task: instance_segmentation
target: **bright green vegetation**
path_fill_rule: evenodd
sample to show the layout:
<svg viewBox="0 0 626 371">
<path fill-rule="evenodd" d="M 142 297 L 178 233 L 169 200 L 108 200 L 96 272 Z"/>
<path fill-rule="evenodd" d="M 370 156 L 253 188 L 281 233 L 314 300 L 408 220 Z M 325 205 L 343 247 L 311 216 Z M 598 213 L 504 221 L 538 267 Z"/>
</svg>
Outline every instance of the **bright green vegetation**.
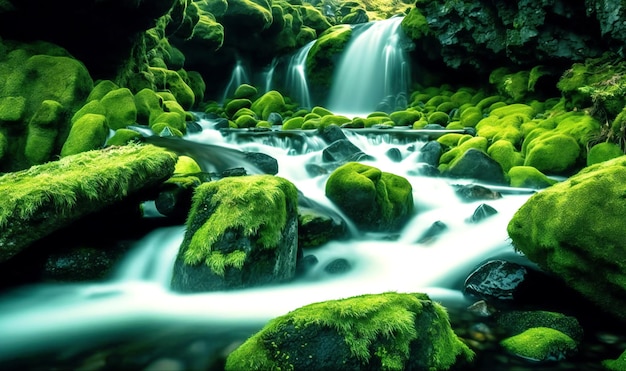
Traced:
<svg viewBox="0 0 626 371">
<path fill-rule="evenodd" d="M 565 358 L 570 354 L 577 350 L 576 342 L 562 332 L 551 328 L 543 327 L 536 327 L 527 330 L 520 334 L 508 338 L 501 341 L 501 345 L 507 350 L 512 353 L 523 358 L 537 361 L 560 360 Z"/>
<path fill-rule="evenodd" d="M 381 171 L 377 168 L 356 162 L 349 162 L 336 169 L 328 179 L 325 188 L 325 192 L 328 198 L 332 201 L 361 228 L 382 231 L 399 229 L 413 212 L 412 186 L 406 179 L 397 175 Z"/>
<path fill-rule="evenodd" d="M 602 362 L 602 366 L 603 366 L 609 371 L 621 371 L 626 369 L 626 351 L 625 351 L 616 359 L 612 360 L 605 360 Z"/>
<path fill-rule="evenodd" d="M 338 25 L 330 28 L 321 34 L 308 53 L 306 63 L 306 72 L 309 80 L 313 86 L 318 86 L 329 87 L 331 82 L 336 61 L 336 57 L 343 49 L 349 40 L 352 34 L 352 28 L 348 25 Z"/>
<path fill-rule="evenodd" d="M 429 299 L 426 294 L 407 294 L 388 292 L 381 294 L 370 294 L 307 305 L 270 321 L 263 329 L 250 338 L 227 357 L 226 370 L 284 370 L 337 368 L 349 364 L 354 369 L 367 365 L 379 365 L 380 370 L 426 369 L 431 370 L 447 370 L 459 360 L 472 361 L 474 353 L 456 337 L 450 326 L 448 316 L 444 308 Z M 325 341 L 331 342 L 339 338 L 337 346 L 328 346 Z M 325 337 L 317 344 L 318 336 Z"/>
<path fill-rule="evenodd" d="M 8 173 L 0 177 L 0 229 L 4 230 L 0 238 L 0 261 L 6 260 L 34 241 L 80 217 L 108 206 L 145 187 L 153 186 L 165 180 L 173 173 L 176 159 L 174 154 L 158 147 L 139 145 L 130 145 L 108 149 L 84 152 L 58 160 L 17 172 Z"/>
<path fill-rule="evenodd" d="M 626 225 L 624 217 L 626 213 L 626 204 L 624 200 L 626 193 L 626 155 L 587 167 L 565 181 L 556 184 L 532 196 L 514 215 L 508 226 L 508 233 L 515 248 L 545 269 L 559 276 L 569 285 L 608 311 L 623 319 L 625 314 L 620 308 L 626 304 L 623 293 L 626 289 L 626 262 L 623 258 L 626 245 L 623 235 Z"/>
<path fill-rule="evenodd" d="M 186 238 L 190 243 L 183 243 L 184 264 L 193 265 L 202 262 L 211 268 L 218 275 L 223 273 L 226 266 L 241 267 L 245 258 L 245 251 L 236 251 L 226 254 L 213 250 L 213 245 L 229 230 L 240 230 L 245 237 L 254 237 L 262 248 L 275 248 L 280 240 L 282 231 L 286 224 L 290 208 L 297 204 L 297 190 L 292 183 L 282 178 L 269 175 L 255 175 L 249 176 L 224 178 L 218 181 L 205 183 L 197 187 L 193 197 L 193 205 L 188 217 L 188 232 Z"/>
</svg>

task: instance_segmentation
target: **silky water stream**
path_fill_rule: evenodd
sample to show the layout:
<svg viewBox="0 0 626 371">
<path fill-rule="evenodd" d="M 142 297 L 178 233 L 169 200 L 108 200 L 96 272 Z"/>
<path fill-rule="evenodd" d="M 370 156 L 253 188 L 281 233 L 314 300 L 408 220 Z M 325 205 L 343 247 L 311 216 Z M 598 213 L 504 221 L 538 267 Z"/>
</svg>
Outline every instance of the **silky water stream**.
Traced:
<svg viewBox="0 0 626 371">
<path fill-rule="evenodd" d="M 390 132 L 373 135 L 346 130 L 347 137 L 373 159 L 365 162 L 382 170 L 406 177 L 412 185 L 416 213 L 403 229 L 391 238 L 388 234 L 362 233 L 351 226 L 352 236 L 349 240 L 333 241 L 304 253 L 315 255 L 320 262 L 292 283 L 226 292 L 216 292 L 182 295 L 168 290 L 173 262 L 185 230 L 184 224 L 155 230 L 141 239 L 120 263 L 113 277 L 106 281 L 80 284 L 41 284 L 0 295 L 0 365 L 22 367 L 29 364 L 79 367 L 105 361 L 108 366 L 118 357 L 121 366 L 131 358 L 136 368 L 146 367 L 150 360 L 170 357 L 186 359 L 185 368 L 198 366 L 188 359 L 213 359 L 231 345 L 243 340 L 270 319 L 309 303 L 363 294 L 390 291 L 428 293 L 432 298 L 452 307 L 465 307 L 470 304 L 460 291 L 462 281 L 477 264 L 491 257 L 514 253 L 506 233 L 506 226 L 513 214 L 526 200 L 531 192 L 503 192 L 503 198 L 486 202 L 499 212 L 477 224 L 465 222 L 482 202 L 461 202 L 452 185 L 470 181 L 415 175 L 420 165 L 415 158 L 424 142 Z M 268 154 L 278 160 L 280 176 L 290 180 L 306 197 L 340 214 L 323 192 L 328 174 L 312 176 L 307 173 L 306 164 L 322 164 L 323 141 L 309 132 L 300 132 L 293 138 L 274 135 L 252 135 L 244 138 L 232 133 L 226 136 L 213 128 L 210 119 L 201 122 L 204 130 L 186 137 L 189 142 L 210 144 L 213 149 L 221 147 Z M 445 223 L 449 230 L 427 244 L 415 242 L 436 221 Z M 323 270 L 327 263 L 338 258 L 345 258 L 352 267 L 347 273 L 332 274 Z M 394 163 L 385 153 L 391 148 L 399 149 L 403 160 Z"/>
</svg>

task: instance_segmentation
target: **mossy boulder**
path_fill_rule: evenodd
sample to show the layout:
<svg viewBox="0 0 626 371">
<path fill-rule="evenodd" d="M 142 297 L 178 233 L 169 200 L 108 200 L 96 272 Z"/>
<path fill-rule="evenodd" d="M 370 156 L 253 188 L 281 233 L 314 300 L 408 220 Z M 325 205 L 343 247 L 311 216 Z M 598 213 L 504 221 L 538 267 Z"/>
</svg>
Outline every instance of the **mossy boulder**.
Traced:
<svg viewBox="0 0 626 371">
<path fill-rule="evenodd" d="M 0 177 L 0 228 L 4 231 L 0 236 L 0 261 L 5 261 L 40 239 L 91 213 L 113 205 L 131 195 L 155 186 L 169 177 L 173 172 L 176 160 L 176 155 L 159 147 L 144 145 L 132 145 L 78 153 L 74 155 L 16 172 L 8 173 Z"/>
<path fill-rule="evenodd" d="M 277 91 L 273 90 L 264 94 L 252 103 L 250 108 L 257 116 L 263 120 L 267 120 L 269 117 L 272 112 L 281 113 L 286 109 L 286 105 L 285 100 L 281 93 Z"/>
<path fill-rule="evenodd" d="M 137 123 L 144 125 L 149 126 L 154 119 L 163 112 L 163 99 L 151 89 L 145 88 L 134 94 L 135 106 L 137 110 Z"/>
<path fill-rule="evenodd" d="M 316 8 L 312 5 L 307 3 L 303 3 L 301 7 L 299 8 L 302 15 L 302 19 L 303 25 L 309 27 L 313 29 L 319 34 L 323 33 L 324 31 L 328 29 L 332 26 L 320 10 Z"/>
<path fill-rule="evenodd" d="M 53 159 L 54 154 L 58 153 L 58 148 L 60 144 L 59 131 L 67 119 L 67 113 L 62 105 L 58 102 L 51 100 L 44 100 L 39 108 L 32 117 L 29 123 L 24 155 L 32 165 L 44 163 Z"/>
<path fill-rule="evenodd" d="M 577 346 L 575 341 L 563 333 L 555 329 L 544 327 L 536 327 L 527 330 L 517 335 L 505 339 L 500 342 L 501 346 L 509 352 L 524 359 L 540 362 L 563 360 L 577 352 Z"/>
<path fill-rule="evenodd" d="M 604 311 L 611 313 L 621 320 L 626 320 L 626 316 L 621 308 L 626 304 L 626 263 L 623 258 L 626 245 L 622 232 L 626 227 L 623 216 L 626 211 L 624 196 L 626 192 L 626 155 L 618 158 L 587 167 L 577 174 L 534 195 L 517 211 L 508 225 L 508 233 L 516 250 L 520 251 L 545 270 L 558 276 L 567 284 L 595 303 Z"/>
<path fill-rule="evenodd" d="M 8 142 L 8 146 L 4 149 L 0 168 L 0 172 L 23 170 L 32 165 L 34 161 L 46 161 L 51 157 L 45 156 L 33 156 L 32 140 L 28 156 L 25 149 L 30 121 L 33 116 L 48 104 L 43 101 L 54 101 L 59 103 L 63 109 L 62 115 L 72 115 L 84 102 L 89 93 L 93 88 L 93 81 L 84 65 L 79 61 L 73 58 L 63 49 L 55 45 L 43 42 L 23 43 L 1 40 L 0 47 L 3 51 L 0 57 L 0 92 L 0 132 Z M 57 121 L 56 137 L 49 138 L 48 142 L 55 142 L 53 156 L 58 155 L 62 144 L 69 132 L 70 124 L 68 120 Z M 40 131 L 38 135 L 44 134 Z"/>
<path fill-rule="evenodd" d="M 522 155 L 511 142 L 507 140 L 501 139 L 491 144 L 487 150 L 487 154 L 493 159 L 500 164 L 502 168 L 505 173 L 509 172 L 510 169 L 514 167 L 523 165 L 524 160 Z"/>
<path fill-rule="evenodd" d="M 531 166 L 536 168 L 543 173 L 554 174 L 564 173 L 575 168 L 581 155 L 581 149 L 576 139 L 569 135 L 552 131 L 548 131 L 531 141 L 526 148 L 526 153 L 524 166 Z"/>
<path fill-rule="evenodd" d="M 587 157 L 587 166 L 588 166 L 605 161 L 625 155 L 623 149 L 617 144 L 610 142 L 604 142 L 594 145 L 589 151 Z"/>
<path fill-rule="evenodd" d="M 136 124 L 137 120 L 137 110 L 134 97 L 129 88 L 120 88 L 108 92 L 100 101 L 106 111 L 107 121 L 110 129 L 115 130 Z"/>
<path fill-rule="evenodd" d="M 95 114 L 86 114 L 82 116 L 73 124 L 68 137 L 63 146 L 60 153 L 62 157 L 78 154 L 79 153 L 102 148 L 105 145 L 109 132 L 106 116 Z"/>
<path fill-rule="evenodd" d="M 517 187 L 539 189 L 548 187 L 557 183 L 557 181 L 548 177 L 537 169 L 530 166 L 513 166 L 508 171 L 509 182 L 511 187 Z"/>
<path fill-rule="evenodd" d="M 225 23 L 229 24 L 233 23 L 238 24 L 245 24 L 245 28 L 250 30 L 252 32 L 259 32 L 269 28 L 273 22 L 271 2 L 267 0 L 229 0 L 225 14 L 221 18 Z"/>
<path fill-rule="evenodd" d="M 602 361 L 602 365 L 606 370 L 611 371 L 620 371 L 626 369 L 626 350 L 616 359 L 610 359 L 604 360 Z"/>
<path fill-rule="evenodd" d="M 338 206 L 359 228 L 378 231 L 388 231 L 400 229 L 412 214 L 414 208 L 411 184 L 403 177 L 382 171 L 374 167 L 354 162 L 349 162 L 336 169 L 330 176 L 325 186 L 326 196 Z"/>
<path fill-rule="evenodd" d="M 350 39 L 352 34 L 352 28 L 348 25 L 336 25 L 326 30 L 320 35 L 307 54 L 306 65 L 306 73 L 309 80 L 313 86 L 320 86 L 325 89 L 330 87 L 334 69 L 338 60 L 338 56 L 344 48 Z"/>
<path fill-rule="evenodd" d="M 248 176 L 224 178 L 218 181 L 204 183 L 197 187 L 193 197 L 191 210 L 187 219 L 187 228 L 184 239 L 175 262 L 171 288 L 180 292 L 195 292 L 233 289 L 286 281 L 295 276 L 297 244 L 297 190 L 293 184 L 282 178 L 269 175 L 253 175 Z"/>
<path fill-rule="evenodd" d="M 282 369 L 295 370 L 403 370 L 407 369 L 424 370 L 449 370 L 456 366 L 466 365 L 472 361 L 474 354 L 452 331 L 447 313 L 441 305 L 433 301 L 425 294 L 386 292 L 388 293 L 362 295 L 343 299 L 310 304 L 274 319 L 230 354 L 226 360 L 225 371 Z"/>
<path fill-rule="evenodd" d="M 112 136 L 107 139 L 105 146 L 119 146 L 126 145 L 133 142 L 140 143 L 142 140 L 143 136 L 140 132 L 130 129 L 122 128 L 115 131 Z"/>
<path fill-rule="evenodd" d="M 120 88 L 117 84 L 110 80 L 106 79 L 107 80 L 100 80 L 96 82 L 93 88 L 87 97 L 86 102 L 90 102 L 95 100 L 99 101 L 106 95 L 112 91 L 116 90 Z"/>
<path fill-rule="evenodd" d="M 395 126 L 410 126 L 412 127 L 414 123 L 423 117 L 422 112 L 415 110 L 403 110 L 399 111 L 396 111 L 389 114 L 389 117 L 393 122 Z"/>
<path fill-rule="evenodd" d="M 561 313 L 541 310 L 531 311 L 526 311 L 514 310 L 512 311 L 504 311 L 500 312 L 495 315 L 498 326 L 508 335 L 517 335 L 529 329 L 537 327 L 545 327 L 555 329 L 567 335 L 579 345 L 583 340 L 584 334 L 582 326 L 576 318 Z"/>
<path fill-rule="evenodd" d="M 155 86 L 159 89 L 167 90 L 174 96 L 176 101 L 186 110 L 190 110 L 194 106 L 195 98 L 193 90 L 185 82 L 177 71 L 169 70 L 164 68 L 150 67 L 149 70 L 154 76 Z"/>
<path fill-rule="evenodd" d="M 425 36 L 430 35 L 430 29 L 428 25 L 428 21 L 424 15 L 416 8 L 412 8 L 402 21 L 401 24 L 402 29 L 408 37 L 414 40 L 418 40 Z"/>
</svg>

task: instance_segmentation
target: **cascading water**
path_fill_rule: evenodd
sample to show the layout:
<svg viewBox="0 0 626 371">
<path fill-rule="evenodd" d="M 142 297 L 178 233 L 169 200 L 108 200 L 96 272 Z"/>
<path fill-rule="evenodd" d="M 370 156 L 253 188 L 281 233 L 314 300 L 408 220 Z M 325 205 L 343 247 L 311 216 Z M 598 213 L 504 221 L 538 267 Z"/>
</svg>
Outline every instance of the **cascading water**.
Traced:
<svg viewBox="0 0 626 371">
<path fill-rule="evenodd" d="M 251 82 L 245 67 L 241 59 L 237 59 L 235 66 L 232 71 L 230 79 L 226 87 L 222 98 L 222 102 L 226 101 L 227 98 L 231 97 L 238 87 L 242 84 Z"/>
<path fill-rule="evenodd" d="M 335 72 L 327 106 L 331 111 L 344 113 L 353 117 L 378 110 L 387 111 L 406 108 L 406 96 L 410 80 L 409 63 L 405 48 L 407 44 L 406 37 L 401 28 L 402 17 L 395 17 L 382 21 L 377 21 L 358 26 L 353 31 L 355 35 L 348 44 L 342 56 Z"/>
<path fill-rule="evenodd" d="M 287 74 L 285 86 L 285 90 L 295 101 L 299 103 L 301 107 L 309 109 L 312 107 L 306 75 L 305 66 L 308 53 L 316 41 L 311 41 L 300 49 L 295 55 L 290 58 L 287 70 Z"/>
<path fill-rule="evenodd" d="M 348 139 L 374 158 L 366 163 L 385 171 L 406 177 L 412 183 L 416 214 L 394 240 L 387 235 L 354 233 L 350 240 L 331 242 L 319 248 L 305 251 L 316 256 L 320 262 L 303 276 L 291 283 L 227 292 L 217 292 L 183 295 L 168 290 L 173 262 L 184 233 L 184 225 L 156 230 L 140 240 L 119 266 L 114 277 L 105 282 L 65 285 L 41 285 L 23 289 L 0 297 L 0 363 L 49 354 L 78 354 L 142 336 L 156 329 L 199 329 L 216 344 L 237 334 L 239 341 L 262 327 L 267 320 L 309 303 L 363 294 L 389 291 L 406 292 L 427 292 L 434 300 L 467 306 L 457 284 L 477 264 L 489 257 L 513 252 L 506 235 L 506 224 L 529 195 L 506 194 L 502 199 L 487 202 L 499 212 L 476 225 L 465 222 L 481 202 L 460 202 L 449 180 L 416 175 L 417 157 L 423 142 L 396 137 L 392 134 L 365 135 L 346 131 Z M 303 131 L 299 140 L 307 143 L 295 152 L 287 139 L 268 142 L 263 136 L 241 138 L 236 135 L 221 136 L 207 120 L 204 131 L 187 135 L 186 140 L 230 148 L 236 146 L 245 151 L 263 152 L 279 160 L 279 175 L 290 180 L 307 197 L 333 210 L 335 206 L 325 197 L 324 186 L 328 175 L 308 175 L 304 165 L 321 163 L 323 141 Z M 444 222 L 450 230 L 428 244 L 416 242 L 421 234 L 436 221 Z M 323 267 L 336 258 L 345 258 L 353 268 L 346 273 L 337 275 L 326 272 Z M 398 148 L 403 157 L 400 162 L 391 161 L 385 154 L 390 148 Z"/>
</svg>

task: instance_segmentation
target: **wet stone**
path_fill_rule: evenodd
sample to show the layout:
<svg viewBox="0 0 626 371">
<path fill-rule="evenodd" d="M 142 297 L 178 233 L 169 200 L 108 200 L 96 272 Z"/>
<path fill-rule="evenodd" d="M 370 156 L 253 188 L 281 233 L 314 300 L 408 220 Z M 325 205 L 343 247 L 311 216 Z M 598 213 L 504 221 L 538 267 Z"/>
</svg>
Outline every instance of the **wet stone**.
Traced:
<svg viewBox="0 0 626 371">
<path fill-rule="evenodd" d="M 528 273 L 527 269 L 522 265 L 501 260 L 493 260 L 487 262 L 475 270 L 469 275 L 464 284 L 464 294 L 479 298 L 488 301 L 492 300 L 503 301 L 510 301 L 514 300 L 516 291 L 518 291 L 520 286 L 524 281 Z"/>
<path fill-rule="evenodd" d="M 341 258 L 339 258 L 332 261 L 327 265 L 325 266 L 324 271 L 331 274 L 340 274 L 348 272 L 352 267 L 351 266 L 347 259 Z"/>
</svg>

